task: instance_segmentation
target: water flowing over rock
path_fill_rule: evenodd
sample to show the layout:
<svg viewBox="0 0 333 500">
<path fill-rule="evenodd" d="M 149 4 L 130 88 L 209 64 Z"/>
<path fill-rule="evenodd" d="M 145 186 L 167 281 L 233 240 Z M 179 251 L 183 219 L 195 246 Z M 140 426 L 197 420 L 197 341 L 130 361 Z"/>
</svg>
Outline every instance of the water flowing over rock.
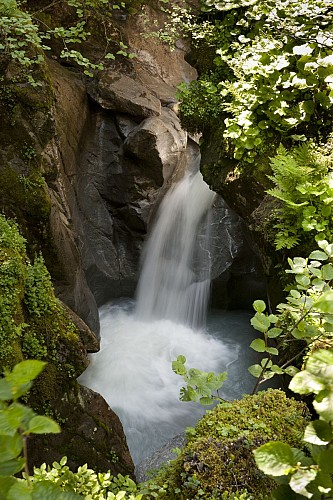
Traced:
<svg viewBox="0 0 333 500">
<path fill-rule="evenodd" d="M 151 233 L 145 251 L 145 259 L 138 287 L 136 312 L 139 319 L 151 321 L 157 319 L 167 319 L 194 327 L 202 324 L 207 306 L 210 283 L 210 260 L 209 245 L 206 250 L 200 245 L 200 239 L 197 239 L 197 230 L 200 223 L 205 217 L 214 199 L 215 195 L 202 180 L 202 175 L 198 171 L 195 175 L 185 174 L 184 178 L 169 191 L 162 202 L 154 229 Z M 206 220 L 205 227 L 209 227 Z M 209 233 L 205 239 L 209 239 Z"/>
<path fill-rule="evenodd" d="M 68 311 L 80 331 L 86 361 L 86 351 L 93 352 L 99 348 L 99 325 L 98 306 L 113 298 L 133 295 L 137 283 L 141 249 L 155 215 L 169 187 L 183 176 L 184 171 L 198 154 L 198 148 L 181 128 L 174 110 L 176 86 L 180 81 L 192 81 L 197 73 L 183 60 L 187 48 L 180 43 L 172 54 L 168 48 L 141 36 L 140 19 L 130 18 L 124 28 L 137 58 L 127 64 L 115 63 L 105 69 L 89 84 L 73 71 L 64 68 L 55 60 L 48 61 L 41 90 L 18 88 L 19 102 L 2 131 L 0 139 L 2 148 L 0 171 L 2 178 L 12 188 L 12 178 L 17 179 L 18 192 L 26 195 L 23 208 L 16 205 L 13 190 L 4 188 L 2 207 L 7 215 L 17 218 L 29 243 L 30 256 L 41 249 L 53 279 L 57 295 L 72 311 Z M 132 474 L 133 466 L 121 425 L 102 397 L 82 388 L 67 393 L 61 387 L 55 404 L 65 421 L 61 437 L 39 438 L 31 462 L 58 460 L 63 454 L 70 453 L 72 468 L 87 462 L 92 466 Z M 255 258 L 241 222 L 216 196 L 210 225 L 214 249 L 210 265 L 199 268 L 194 257 L 189 281 L 193 273 L 202 276 L 196 281 L 202 283 L 196 293 L 207 292 L 208 281 L 201 278 L 208 272 L 214 277 L 213 300 L 220 306 L 229 306 L 233 275 L 252 276 L 256 268 Z M 30 160 L 22 159 L 22 143 L 34 147 L 39 161 L 40 186 L 24 185 L 30 171 Z M 168 406 L 168 390 L 163 381 L 171 363 L 162 364 L 162 388 L 155 389 L 164 398 L 156 413 L 170 413 Z M 212 366 L 224 354 L 228 362 L 232 357 L 228 348 L 218 351 L 212 347 Z M 199 232 L 197 255 L 207 252 L 205 231 Z M 143 326 L 141 332 L 145 343 L 150 342 L 154 332 Z M 164 324 L 164 348 L 168 350 L 170 324 Z M 135 420 L 141 420 L 136 395 L 133 389 Z M 114 464 L 108 450 L 117 446 L 119 461 Z M 121 399 L 122 379 L 116 379 L 117 391 Z M 213 195 L 208 189 L 206 203 L 210 204 Z M 129 346 L 134 346 L 137 338 L 128 337 Z M 195 208 L 198 201 L 194 191 L 192 204 Z M 195 366 L 198 347 L 192 351 Z M 146 10 L 151 16 L 156 15 L 148 5 Z M 43 203 L 35 203 L 35 196 L 40 196 Z M 16 76 L 11 66 L 9 76 Z M 167 425 L 163 432 L 168 435 L 169 429 Z M 134 364 L 132 379 L 136 376 Z M 179 237 L 186 239 L 186 232 Z"/>
</svg>

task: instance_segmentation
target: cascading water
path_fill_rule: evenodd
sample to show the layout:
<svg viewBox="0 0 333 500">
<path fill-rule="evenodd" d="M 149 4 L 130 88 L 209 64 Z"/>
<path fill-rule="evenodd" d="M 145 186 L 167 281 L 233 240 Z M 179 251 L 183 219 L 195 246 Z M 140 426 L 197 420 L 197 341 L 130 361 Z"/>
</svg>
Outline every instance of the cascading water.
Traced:
<svg viewBox="0 0 333 500">
<path fill-rule="evenodd" d="M 201 329 L 205 314 L 209 291 L 210 260 L 209 237 L 209 211 L 215 195 L 203 181 L 201 173 L 185 174 L 183 179 L 170 190 L 160 206 L 155 226 L 149 237 L 144 253 L 144 264 L 138 287 L 136 304 L 129 299 L 111 302 L 100 309 L 101 332 L 101 351 L 91 356 L 90 366 L 80 378 L 80 382 L 103 395 L 122 421 L 131 453 L 135 463 L 148 456 L 172 437 L 182 432 L 186 426 L 193 425 L 204 411 L 199 405 L 179 402 L 179 391 L 183 381 L 171 371 L 171 362 L 180 354 L 185 354 L 189 366 L 209 371 L 223 371 L 238 358 L 239 346 L 234 340 L 221 341 L 216 335 L 209 335 L 205 329 Z M 242 381 L 237 379 L 240 373 L 235 373 L 234 383 L 240 390 L 232 393 L 233 397 L 238 397 L 243 391 Z M 207 230 L 202 229 L 205 222 Z"/>
<path fill-rule="evenodd" d="M 207 219 L 207 213 L 214 199 L 215 195 L 204 182 L 199 171 L 195 174 L 186 174 L 182 181 L 172 188 L 165 197 L 160 208 L 158 220 L 150 236 L 144 255 L 144 264 L 138 287 L 136 311 L 138 319 L 149 321 L 160 319 L 168 319 L 174 322 L 196 327 L 202 324 L 206 312 L 210 281 L 210 269 L 209 234 L 204 241 L 197 241 L 197 229 L 203 218 Z M 209 225 L 206 224 L 208 234 Z"/>
</svg>

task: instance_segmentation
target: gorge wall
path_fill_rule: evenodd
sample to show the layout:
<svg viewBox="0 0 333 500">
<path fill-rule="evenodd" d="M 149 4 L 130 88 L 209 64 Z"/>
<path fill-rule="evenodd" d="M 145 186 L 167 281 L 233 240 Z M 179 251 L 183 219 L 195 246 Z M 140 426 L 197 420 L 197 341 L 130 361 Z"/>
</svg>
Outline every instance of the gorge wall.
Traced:
<svg viewBox="0 0 333 500">
<path fill-rule="evenodd" d="M 98 307 L 113 297 L 132 296 L 137 282 L 142 245 L 156 210 L 168 187 L 180 177 L 185 169 L 199 153 L 198 145 L 181 127 L 175 109 L 175 87 L 181 81 L 195 79 L 195 71 L 184 59 L 186 47 L 181 44 L 173 51 L 141 35 L 158 15 L 151 7 L 145 7 L 144 16 L 125 17 L 118 19 L 118 26 L 136 57 L 130 61 L 119 60 L 102 70 L 94 80 L 87 81 L 74 71 L 61 66 L 56 58 L 49 59 L 38 75 L 42 83 L 41 88 L 28 88 L 19 83 L 17 68 L 12 62 L 3 63 L 5 79 L 2 87 L 0 112 L 5 122 L 0 134 L 1 158 L 0 175 L 1 181 L 0 196 L 2 212 L 16 219 L 25 238 L 29 257 L 41 251 L 52 276 L 56 293 L 78 329 L 84 353 L 97 351 L 99 330 Z M 37 438 L 31 452 L 31 463 L 51 462 L 66 453 L 72 457 L 72 468 L 86 462 L 95 468 L 133 474 L 133 468 L 120 422 L 100 396 L 71 382 L 50 398 L 50 404 L 56 407 L 63 422 L 61 437 Z M 212 233 L 214 240 L 213 271 L 213 305 L 220 307 L 247 307 L 265 292 L 259 263 L 244 222 L 218 197 L 213 208 Z M 110 449 L 118 459 L 112 460 Z"/>
</svg>

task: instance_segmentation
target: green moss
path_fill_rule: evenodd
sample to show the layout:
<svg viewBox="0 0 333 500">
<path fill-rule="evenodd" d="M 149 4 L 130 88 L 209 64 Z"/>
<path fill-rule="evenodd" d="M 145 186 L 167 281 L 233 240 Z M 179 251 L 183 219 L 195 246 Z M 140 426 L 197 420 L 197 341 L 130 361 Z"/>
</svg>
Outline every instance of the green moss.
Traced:
<svg viewBox="0 0 333 500">
<path fill-rule="evenodd" d="M 294 447 L 302 447 L 302 436 L 309 416 L 305 405 L 292 399 L 288 399 L 282 390 L 267 390 L 252 396 L 247 396 L 240 400 L 220 404 L 203 417 L 188 437 L 188 442 L 178 458 L 148 483 L 148 487 L 158 491 L 157 498 L 164 498 L 181 500 L 198 499 L 219 499 L 230 498 L 238 492 L 246 490 L 245 498 L 266 499 L 274 485 L 271 480 L 264 476 L 257 468 L 254 461 L 252 450 L 269 440 L 282 440 Z"/>
<path fill-rule="evenodd" d="M 51 201 L 49 197 L 43 177 L 34 169 L 27 175 L 17 174 L 9 165 L 0 172 L 0 210 L 9 217 L 15 218 L 20 227 L 21 231 L 28 243 L 29 253 L 33 256 L 35 252 L 39 251 L 47 239 L 49 239 L 49 217 L 51 209 Z M 26 149 L 25 154 L 31 153 L 31 150 Z"/>
<path fill-rule="evenodd" d="M 24 293 L 25 273 L 25 241 L 20 235 L 17 227 L 15 223 L 6 221 L 5 217 L 0 215 L 0 343 L 1 347 L 0 354 L 0 367 L 12 364 L 19 361 L 22 356 L 19 345 L 17 341 L 22 329 L 20 325 L 24 322 L 21 305 Z"/>
<path fill-rule="evenodd" d="M 36 382 L 29 398 L 29 403 L 37 410 L 43 413 L 43 405 L 56 399 L 69 389 L 87 365 L 86 353 L 79 336 L 78 330 L 61 304 L 55 297 L 50 276 L 45 266 L 42 256 L 38 255 L 32 265 L 27 257 L 24 238 L 20 235 L 17 224 L 9 221 L 1 214 L 0 222 L 0 370 L 6 367 L 11 367 L 23 358 L 29 358 L 40 359 L 48 363 L 46 369 Z"/>
</svg>

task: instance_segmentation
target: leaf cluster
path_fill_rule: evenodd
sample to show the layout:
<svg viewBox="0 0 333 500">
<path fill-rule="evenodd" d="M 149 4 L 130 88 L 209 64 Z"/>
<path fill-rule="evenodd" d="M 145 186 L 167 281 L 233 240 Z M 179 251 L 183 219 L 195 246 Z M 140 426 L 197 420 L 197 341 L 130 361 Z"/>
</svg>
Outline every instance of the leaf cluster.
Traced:
<svg viewBox="0 0 333 500">
<path fill-rule="evenodd" d="M 136 56 L 123 48 L 128 48 L 115 34 L 115 30 L 112 21 L 112 13 L 120 9 L 126 10 L 130 2 L 111 3 L 107 0 L 87 0 L 83 2 L 79 0 L 64 0 L 66 5 L 74 11 L 77 21 L 68 26 L 58 26 L 51 28 L 43 21 L 39 19 L 39 11 L 33 13 L 25 3 L 18 0 L 0 0 L 0 58 L 10 58 L 20 65 L 29 83 L 35 87 L 41 84 L 33 78 L 33 70 L 44 62 L 45 57 L 44 52 L 52 50 L 49 40 L 61 40 L 63 47 L 59 54 L 60 58 L 70 61 L 82 69 L 85 75 L 92 77 L 95 71 L 103 69 L 102 60 L 94 61 L 83 55 L 78 46 L 88 39 L 91 34 L 87 27 L 90 19 L 98 18 L 104 27 L 105 37 L 105 53 L 106 59 L 114 59 L 116 54 L 131 58 Z M 123 44 L 114 53 L 107 50 L 111 42 Z M 52 1 L 49 6 L 45 6 L 42 11 L 47 11 L 53 7 Z"/>
<path fill-rule="evenodd" d="M 216 399 L 222 401 L 218 394 L 218 390 L 222 387 L 223 383 L 227 378 L 226 372 L 222 372 L 218 374 L 211 372 L 207 372 L 194 368 L 187 369 L 185 365 L 186 359 L 184 355 L 179 355 L 176 360 L 172 362 L 172 368 L 175 373 L 183 377 L 186 384 L 186 386 L 181 388 L 180 393 L 180 401 L 189 401 L 198 402 L 203 405 L 212 405 Z M 216 395 L 212 393 L 216 390 Z"/>
<path fill-rule="evenodd" d="M 38 415 L 31 409 L 18 401 L 32 386 L 32 382 L 41 372 L 45 366 L 43 362 L 35 360 L 26 360 L 14 366 L 13 372 L 7 372 L 0 380 L 0 494 L 1 498 L 10 500 L 16 498 L 31 500 L 41 498 L 41 487 L 35 496 L 28 478 L 28 471 L 26 467 L 27 458 L 26 451 L 26 441 L 31 434 L 59 433 L 60 429 L 57 423 L 45 416 Z M 14 475 L 21 471 L 25 467 L 27 480 L 17 479 Z M 57 498 L 55 495 L 49 498 Z"/>
<path fill-rule="evenodd" d="M 304 370 L 296 374 L 291 381 L 289 386 L 292 391 L 299 394 L 315 394 L 313 405 L 320 418 L 312 422 L 305 429 L 303 439 L 311 453 L 311 457 L 307 456 L 299 449 L 291 448 L 288 444 L 279 441 L 267 443 L 253 452 L 258 466 L 264 473 L 274 477 L 278 481 L 282 483 L 272 495 L 276 499 L 311 498 L 315 500 L 332 498 L 333 486 L 332 476 L 333 472 L 333 434 L 332 430 L 333 416 L 333 350 L 324 350 L 320 349 L 311 354 L 306 363 Z"/>
<path fill-rule="evenodd" d="M 203 4 L 209 12 L 209 17 L 204 17 L 202 21 L 190 19 L 177 19 L 178 26 L 182 25 L 182 31 L 190 35 L 194 45 L 205 51 L 213 46 L 215 53 L 210 66 L 198 80 L 205 82 L 209 81 L 217 88 L 210 99 L 206 114 L 202 105 L 197 112 L 192 105 L 193 101 L 202 101 L 200 94 L 204 90 L 199 83 L 191 83 L 181 94 L 181 116 L 185 124 L 195 123 L 198 116 L 197 126 L 201 127 L 203 113 L 207 122 L 213 125 L 217 113 L 225 126 L 223 137 L 229 145 L 227 155 L 244 163 L 253 162 L 258 153 L 263 152 L 275 140 L 301 141 L 308 137 L 319 137 L 328 133 L 333 102 L 333 16 L 329 0 L 311 0 L 303 4 L 295 0 L 281 0 L 264 2 L 260 0 L 221 2 L 205 0 Z M 210 118 L 211 102 L 216 102 L 216 111 Z"/>
<path fill-rule="evenodd" d="M 253 305 L 256 313 L 251 320 L 252 326 L 262 334 L 262 338 L 257 338 L 252 342 L 250 347 L 256 351 L 265 355 L 260 364 L 256 364 L 249 367 L 250 373 L 258 379 L 254 391 L 266 380 L 281 374 L 295 375 L 298 370 L 292 363 L 303 355 L 307 349 L 320 339 L 328 341 L 333 338 L 333 290 L 332 285 L 333 281 L 333 245 L 324 240 L 318 242 L 319 249 L 311 253 L 308 259 L 297 257 L 288 260 L 290 267 L 286 272 L 295 276 L 295 281 L 290 287 L 285 303 L 279 303 L 276 314 L 269 314 L 265 312 L 266 306 L 265 302 L 260 300 L 255 301 Z M 301 341 L 305 342 L 304 350 L 298 350 L 295 356 L 289 357 L 281 363 L 272 361 L 283 351 L 286 355 L 290 349 L 291 342 Z"/>
<path fill-rule="evenodd" d="M 282 145 L 278 148 L 277 153 L 271 160 L 271 167 L 274 175 L 269 176 L 275 187 L 267 191 L 270 195 L 281 201 L 281 206 L 276 212 L 273 218 L 274 229 L 276 230 L 275 245 L 278 250 L 285 248 L 289 249 L 305 240 L 315 236 L 316 240 L 332 240 L 333 232 L 332 214 L 333 192 L 333 170 L 332 153 L 311 143 L 306 143 L 287 151 Z"/>
</svg>

